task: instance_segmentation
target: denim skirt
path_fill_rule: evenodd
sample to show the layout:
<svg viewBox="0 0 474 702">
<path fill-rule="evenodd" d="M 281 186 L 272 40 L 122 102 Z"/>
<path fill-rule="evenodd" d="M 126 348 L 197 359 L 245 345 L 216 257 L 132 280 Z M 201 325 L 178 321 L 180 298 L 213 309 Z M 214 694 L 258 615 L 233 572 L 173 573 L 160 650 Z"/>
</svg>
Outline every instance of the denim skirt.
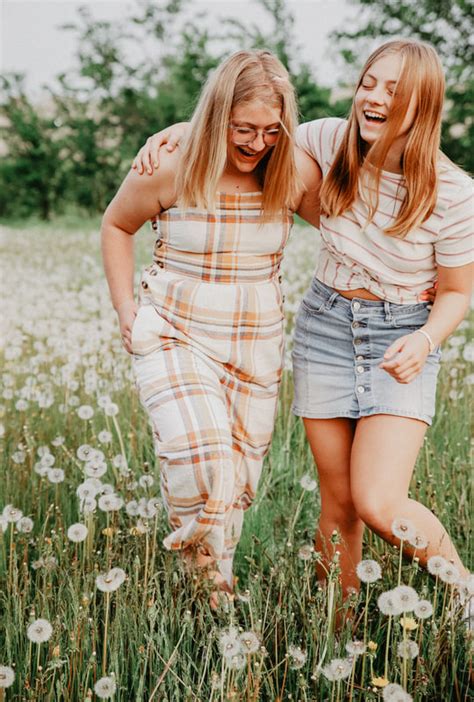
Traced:
<svg viewBox="0 0 474 702">
<path fill-rule="evenodd" d="M 386 414 L 414 418 L 431 424 L 435 408 L 436 384 L 441 353 L 438 347 L 429 355 L 421 372 L 408 384 L 400 384 L 379 366 L 388 347 L 399 337 L 411 333 L 425 324 L 429 315 L 428 302 L 403 305 L 357 298 L 347 299 L 313 277 L 312 285 L 302 300 L 296 319 L 293 353 L 294 393 L 293 411 L 296 415 L 308 418 L 327 418 L 346 417 L 355 419 L 376 414 Z"/>
</svg>

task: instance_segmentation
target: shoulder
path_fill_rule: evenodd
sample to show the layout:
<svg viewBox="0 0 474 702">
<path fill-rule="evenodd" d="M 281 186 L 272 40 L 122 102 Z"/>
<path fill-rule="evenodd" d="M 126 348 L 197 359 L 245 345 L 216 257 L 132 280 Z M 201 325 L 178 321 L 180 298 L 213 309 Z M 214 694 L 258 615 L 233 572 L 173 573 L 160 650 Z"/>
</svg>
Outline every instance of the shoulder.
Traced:
<svg viewBox="0 0 474 702">
<path fill-rule="evenodd" d="M 449 161 L 446 157 L 442 156 L 439 163 L 438 169 L 438 198 L 440 205 L 448 208 L 466 203 L 466 207 L 472 207 L 472 202 L 474 194 L 474 181 L 467 173 Z"/>
<path fill-rule="evenodd" d="M 322 166 L 326 159 L 331 159 L 331 155 L 336 151 L 345 132 L 347 121 L 343 119 L 334 117 L 329 117 L 311 121 L 300 125 L 297 130 L 296 135 L 296 142 L 299 147 L 303 149 L 317 160 Z"/>
<path fill-rule="evenodd" d="M 320 167 L 310 155 L 302 149 L 296 146 L 295 151 L 295 161 L 298 173 L 306 189 L 312 189 L 319 186 L 322 175 Z"/>
</svg>

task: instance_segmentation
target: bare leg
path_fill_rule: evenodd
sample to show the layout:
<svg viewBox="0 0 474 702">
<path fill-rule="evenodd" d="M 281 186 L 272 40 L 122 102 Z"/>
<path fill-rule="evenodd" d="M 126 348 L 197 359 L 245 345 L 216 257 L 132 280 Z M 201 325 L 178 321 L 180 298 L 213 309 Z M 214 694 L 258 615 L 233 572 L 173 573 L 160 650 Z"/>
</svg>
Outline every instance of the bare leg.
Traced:
<svg viewBox="0 0 474 702">
<path fill-rule="evenodd" d="M 315 541 L 316 549 L 323 554 L 323 564 L 318 567 L 319 579 L 325 579 L 328 566 L 336 549 L 340 552 L 341 581 L 344 594 L 350 588 L 359 588 L 359 582 L 354 568 L 361 559 L 364 524 L 358 516 L 351 496 L 350 471 L 351 451 L 355 428 L 355 421 L 346 418 L 324 419 L 310 419 L 304 418 L 304 422 L 307 435 L 319 474 L 321 501 L 321 513 Z M 340 532 L 342 543 L 333 546 L 330 539 L 335 529 Z"/>
<path fill-rule="evenodd" d="M 358 420 L 357 426 L 352 446 L 351 467 L 351 480 L 352 498 L 357 512 L 366 525 L 391 544 L 399 545 L 399 539 L 392 534 L 391 525 L 395 518 L 406 518 L 413 523 L 417 531 L 424 535 L 428 540 L 427 548 L 416 552 L 422 566 L 426 566 L 427 559 L 434 555 L 440 555 L 450 561 L 460 570 L 461 576 L 465 577 L 467 573 L 448 534 L 440 522 L 428 508 L 408 497 L 408 491 L 417 456 L 427 428 L 426 424 L 419 420 L 389 415 L 376 415 Z"/>
</svg>

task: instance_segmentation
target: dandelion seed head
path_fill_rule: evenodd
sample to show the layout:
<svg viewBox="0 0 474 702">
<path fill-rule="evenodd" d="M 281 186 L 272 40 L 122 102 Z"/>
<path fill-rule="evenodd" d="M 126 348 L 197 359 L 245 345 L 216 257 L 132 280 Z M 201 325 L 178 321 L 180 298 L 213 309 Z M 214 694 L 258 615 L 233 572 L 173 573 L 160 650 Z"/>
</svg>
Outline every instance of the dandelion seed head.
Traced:
<svg viewBox="0 0 474 702">
<path fill-rule="evenodd" d="M 53 631 L 52 626 L 48 620 L 40 618 L 34 621 L 28 626 L 27 631 L 27 636 L 30 641 L 34 643 L 43 643 L 49 640 L 51 636 Z"/>
<path fill-rule="evenodd" d="M 458 583 L 460 579 L 460 573 L 458 569 L 452 564 L 446 562 L 446 566 L 442 567 L 439 573 L 439 577 L 444 583 L 452 585 Z"/>
<path fill-rule="evenodd" d="M 78 406 L 77 413 L 78 417 L 83 420 L 88 420 L 92 418 L 94 414 L 94 412 L 93 408 L 89 405 L 83 405 L 79 407 Z"/>
<path fill-rule="evenodd" d="M 352 659 L 347 658 L 343 659 L 339 658 L 335 658 L 322 668 L 323 675 L 330 681 L 337 681 L 345 679 L 351 674 L 353 663 Z"/>
<path fill-rule="evenodd" d="M 112 442 L 112 437 L 113 439 L 111 432 L 106 430 L 102 430 L 98 435 L 98 439 L 101 444 L 108 444 Z"/>
<path fill-rule="evenodd" d="M 419 652 L 419 648 L 416 642 L 409 639 L 407 639 L 400 642 L 397 647 L 397 652 L 400 657 L 406 659 L 412 659 L 416 658 Z"/>
<path fill-rule="evenodd" d="M 84 541 L 86 539 L 88 532 L 88 527 L 81 523 L 74 523 L 68 528 L 67 532 L 67 536 L 70 541 L 77 543 Z"/>
<path fill-rule="evenodd" d="M 405 541 L 409 541 L 415 538 L 416 534 L 416 529 L 414 525 L 410 520 L 403 518 L 397 518 L 393 520 L 391 527 L 392 534 L 401 540 Z"/>
<path fill-rule="evenodd" d="M 49 481 L 54 484 L 58 484 L 64 481 L 65 477 L 64 469 L 56 468 L 49 468 L 47 472 L 47 477 Z"/>
<path fill-rule="evenodd" d="M 409 543 L 417 550 L 422 550 L 427 548 L 429 542 L 426 536 L 420 532 L 416 532 L 413 538 L 409 539 Z"/>
<path fill-rule="evenodd" d="M 104 411 L 107 416 L 115 416 L 119 413 L 119 409 L 118 405 L 112 402 L 110 402 L 105 406 Z"/>
<path fill-rule="evenodd" d="M 23 517 L 17 521 L 15 525 L 17 530 L 21 533 L 31 533 L 34 527 L 34 523 L 32 519 L 28 517 Z"/>
<path fill-rule="evenodd" d="M 240 634 L 240 643 L 242 648 L 242 652 L 246 654 L 251 654 L 256 652 L 259 650 L 261 643 L 259 636 L 254 632 L 250 630 L 251 631 L 245 631 Z"/>
<path fill-rule="evenodd" d="M 79 446 L 76 452 L 77 458 L 78 456 L 79 460 L 86 461 L 90 458 L 89 457 L 93 451 L 93 449 L 90 445 L 86 444 L 82 444 L 84 445 Z"/>
<path fill-rule="evenodd" d="M 311 560 L 314 552 L 314 547 L 310 544 L 306 544 L 302 546 L 301 546 L 298 551 L 298 556 L 301 560 L 306 561 Z"/>
<path fill-rule="evenodd" d="M 23 516 L 23 512 L 19 509 L 15 507 L 11 504 L 9 504 L 4 507 L 2 514 L 6 521 L 10 523 L 14 523 L 20 520 Z"/>
<path fill-rule="evenodd" d="M 352 656 L 356 656 L 364 654 L 367 648 L 363 641 L 353 640 L 346 643 L 345 649 L 348 654 Z"/>
<path fill-rule="evenodd" d="M 369 559 L 360 561 L 357 565 L 356 570 L 357 575 L 362 582 L 368 583 L 372 583 L 377 581 L 382 577 L 382 573 L 380 565 L 374 560 Z"/>
<path fill-rule="evenodd" d="M 288 649 L 288 653 L 290 658 L 290 667 L 293 669 L 298 669 L 302 668 L 305 664 L 307 659 L 307 653 L 301 647 L 294 645 L 290 645 Z"/>
<path fill-rule="evenodd" d="M 15 677 L 15 673 L 13 669 L 9 666 L 0 666 L 0 688 L 4 689 L 9 687 L 13 684 Z"/>
<path fill-rule="evenodd" d="M 403 606 L 400 597 L 397 592 L 393 590 L 389 590 L 384 592 L 380 594 L 377 600 L 377 604 L 381 612 L 386 615 L 391 616 L 397 616 L 403 612 Z"/>
<path fill-rule="evenodd" d="M 230 657 L 225 657 L 227 665 L 230 669 L 237 670 L 241 670 L 245 667 L 246 663 L 246 658 L 241 652 L 235 655 Z"/>
<path fill-rule="evenodd" d="M 410 702 L 412 698 L 403 688 L 402 686 L 395 683 L 390 683 L 384 687 L 382 695 L 384 702 Z"/>
<path fill-rule="evenodd" d="M 443 568 L 449 564 L 441 555 L 436 555 L 429 558 L 427 562 L 427 568 L 430 574 L 438 576 Z"/>
<path fill-rule="evenodd" d="M 220 651 L 224 658 L 230 659 L 241 653 L 242 648 L 239 633 L 236 627 L 231 626 L 219 632 L 218 641 Z"/>
<path fill-rule="evenodd" d="M 310 474 L 307 474 L 303 475 L 299 482 L 300 482 L 300 486 L 305 490 L 311 492 L 315 490 L 317 486 L 317 482 L 314 479 Z"/>
<path fill-rule="evenodd" d="M 95 582 L 98 589 L 103 592 L 108 593 L 115 591 L 122 585 L 126 578 L 126 572 L 122 569 L 117 567 L 109 570 L 107 573 L 98 575 Z"/>
<path fill-rule="evenodd" d="M 111 698 L 114 694 L 116 690 L 116 683 L 114 678 L 110 676 L 105 676 L 96 681 L 94 686 L 94 690 L 97 696 L 101 699 L 106 699 Z"/>
<path fill-rule="evenodd" d="M 419 596 L 415 589 L 410 586 L 404 585 L 400 585 L 393 590 L 398 595 L 402 608 L 402 612 L 407 612 L 412 611 L 419 600 Z"/>
</svg>

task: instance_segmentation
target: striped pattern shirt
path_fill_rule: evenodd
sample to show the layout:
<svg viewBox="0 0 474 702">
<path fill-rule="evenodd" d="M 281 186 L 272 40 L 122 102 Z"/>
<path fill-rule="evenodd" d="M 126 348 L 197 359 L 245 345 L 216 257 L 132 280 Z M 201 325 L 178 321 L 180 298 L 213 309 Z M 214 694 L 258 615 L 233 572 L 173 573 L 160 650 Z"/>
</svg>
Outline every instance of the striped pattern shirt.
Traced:
<svg viewBox="0 0 474 702">
<path fill-rule="evenodd" d="M 321 216 L 322 245 L 315 276 L 325 284 L 342 291 L 364 288 L 382 299 L 399 304 L 417 303 L 420 292 L 432 286 L 437 277 L 436 266 L 455 267 L 470 263 L 473 259 L 473 183 L 467 175 L 449 164 L 443 163 L 440 167 L 438 197 L 434 211 L 428 219 L 402 239 L 386 235 L 384 231 L 395 219 L 405 196 L 404 176 L 384 171 L 382 173 L 378 209 L 371 222 L 367 224 L 368 206 L 359 194 L 350 208 L 338 217 Z M 300 125 L 297 132 L 297 144 L 317 161 L 324 176 L 328 173 L 343 136 L 347 122 L 338 118 L 324 118 Z"/>
</svg>

